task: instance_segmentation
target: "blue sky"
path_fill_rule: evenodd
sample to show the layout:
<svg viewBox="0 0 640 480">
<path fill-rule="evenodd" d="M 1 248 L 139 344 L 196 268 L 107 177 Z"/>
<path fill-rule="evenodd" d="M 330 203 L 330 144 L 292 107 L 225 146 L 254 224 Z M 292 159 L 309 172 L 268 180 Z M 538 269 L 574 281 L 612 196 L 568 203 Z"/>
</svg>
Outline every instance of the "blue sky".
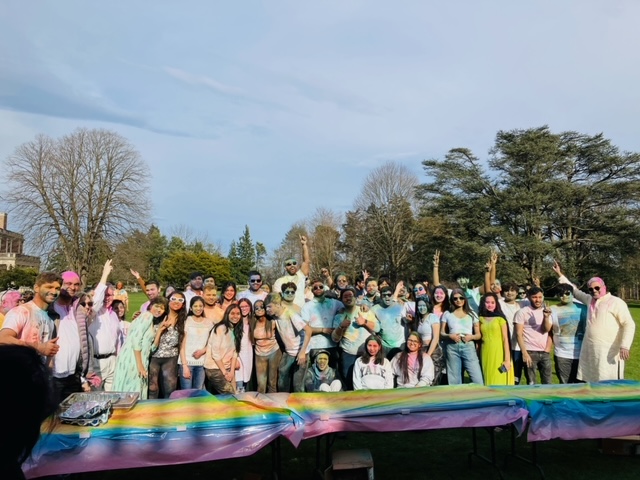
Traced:
<svg viewBox="0 0 640 480">
<path fill-rule="evenodd" d="M 549 125 L 555 131 L 603 132 L 624 150 L 639 151 L 640 77 L 640 3 L 635 1 L 454 1 L 445 2 L 333 1 L 241 1 L 115 1 L 111 2 L 3 0 L 0 4 L 0 158 L 6 158 L 19 145 L 40 133 L 59 137 L 81 126 L 110 128 L 132 141 L 150 166 L 153 209 L 149 218 L 165 232 L 183 223 L 226 248 L 249 224 L 253 239 L 264 242 L 270 250 L 276 247 L 292 223 L 311 215 L 318 205 L 343 212 L 350 208 L 366 174 L 389 159 L 404 163 L 424 180 L 420 160 L 442 156 L 452 147 L 468 147 L 484 159 L 498 130 Z"/>
</svg>

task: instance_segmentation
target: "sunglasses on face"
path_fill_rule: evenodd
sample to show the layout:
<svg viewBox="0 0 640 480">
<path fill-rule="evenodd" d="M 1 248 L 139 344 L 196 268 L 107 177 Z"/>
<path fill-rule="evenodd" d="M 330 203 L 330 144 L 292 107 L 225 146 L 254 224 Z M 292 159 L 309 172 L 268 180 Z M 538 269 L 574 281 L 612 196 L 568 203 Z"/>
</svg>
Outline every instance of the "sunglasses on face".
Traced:
<svg viewBox="0 0 640 480">
<path fill-rule="evenodd" d="M 422 287 L 418 287 L 414 289 L 414 292 L 421 292 L 426 290 Z"/>
<path fill-rule="evenodd" d="M 296 291 L 290 290 L 285 290 L 283 293 L 283 294 L 288 295 L 295 295 Z"/>
<path fill-rule="evenodd" d="M 184 303 L 185 301 L 185 299 L 180 297 L 171 297 L 170 300 L 170 302 Z"/>
<path fill-rule="evenodd" d="M 390 293 L 384 293 L 380 296 L 385 297 L 392 297 L 392 294 Z"/>
<path fill-rule="evenodd" d="M 312 285 L 312 290 L 322 290 L 325 288 L 321 285 L 314 285 L 313 287 Z"/>
<path fill-rule="evenodd" d="M 250 279 L 250 283 L 261 283 L 261 279 Z"/>
<path fill-rule="evenodd" d="M 518 291 L 518 295 L 524 295 L 527 293 L 524 291 Z"/>
<path fill-rule="evenodd" d="M 456 296 L 451 299 L 455 302 L 456 301 L 464 301 L 465 299 L 464 297 Z"/>
<path fill-rule="evenodd" d="M 560 296 L 563 297 L 572 295 L 571 294 L 571 292 L 567 291 L 566 292 L 562 292 Z"/>
<path fill-rule="evenodd" d="M 285 265 L 286 267 L 295 266 L 297 265 L 297 262 L 295 261 L 291 262 L 286 262 Z"/>
<path fill-rule="evenodd" d="M 93 306 L 93 302 L 81 302 L 80 304 L 83 306 L 87 306 L 91 307 Z"/>
<path fill-rule="evenodd" d="M 254 309 L 256 311 L 261 310 L 265 310 L 265 307 L 263 306 L 255 306 Z"/>
<path fill-rule="evenodd" d="M 589 286 L 588 291 L 592 293 L 595 291 L 599 292 L 601 288 L 600 286 L 595 286 L 594 287 L 590 287 Z"/>
</svg>

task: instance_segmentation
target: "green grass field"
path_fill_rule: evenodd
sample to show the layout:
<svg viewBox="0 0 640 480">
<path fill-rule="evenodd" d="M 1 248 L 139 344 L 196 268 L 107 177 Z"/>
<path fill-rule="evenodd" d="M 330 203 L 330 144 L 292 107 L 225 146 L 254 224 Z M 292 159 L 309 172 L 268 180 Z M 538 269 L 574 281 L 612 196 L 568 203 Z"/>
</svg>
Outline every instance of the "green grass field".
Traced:
<svg viewBox="0 0 640 480">
<path fill-rule="evenodd" d="M 337 438 L 332 450 L 368 448 L 374 457 L 376 479 L 446 479 L 485 480 L 499 477 L 493 468 L 477 459 L 469 466 L 466 455 L 471 451 L 471 430 L 456 429 L 415 432 L 349 434 L 344 438 Z M 598 480 L 614 477 L 618 480 L 636 479 L 640 470 L 640 457 L 611 456 L 600 453 L 598 440 L 567 441 L 556 440 L 538 444 L 538 460 L 548 479 L 564 479 Z M 256 474 L 268 479 L 271 465 L 271 453 L 269 447 L 250 457 L 199 464 L 182 465 L 148 469 L 125 470 L 75 475 L 70 477 L 97 480 L 130 480 L 153 477 L 157 480 L 181 478 L 213 478 L 220 480 L 251 478 L 248 474 Z M 314 475 L 316 448 L 316 440 L 304 441 L 298 450 L 282 439 L 282 478 L 290 480 L 320 478 Z M 524 480 L 541 478 L 536 469 L 530 465 L 512 459 L 503 470 L 506 478 Z M 640 353 L 634 341 L 625 376 L 630 379 L 640 380 Z M 503 459 L 510 449 L 510 434 L 506 430 L 496 434 L 496 444 L 499 460 Z M 517 439 L 518 453 L 528 457 L 531 453 L 531 446 L 523 439 Z M 488 453 L 488 434 L 483 430 L 478 430 L 481 453 Z M 135 311 L 144 300 L 144 294 L 131 294 L 131 311 Z M 640 305 L 630 305 L 632 314 L 637 324 L 640 319 Z"/>
</svg>

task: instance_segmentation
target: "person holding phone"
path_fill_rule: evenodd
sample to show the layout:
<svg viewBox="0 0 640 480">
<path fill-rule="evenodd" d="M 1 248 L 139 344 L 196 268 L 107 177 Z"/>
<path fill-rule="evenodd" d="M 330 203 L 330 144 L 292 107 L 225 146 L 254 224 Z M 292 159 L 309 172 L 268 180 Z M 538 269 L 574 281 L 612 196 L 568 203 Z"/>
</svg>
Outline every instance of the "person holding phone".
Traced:
<svg viewBox="0 0 640 480">
<path fill-rule="evenodd" d="M 550 353 L 551 344 L 548 340 L 550 331 L 552 327 L 552 311 L 545 305 L 543 290 L 538 287 L 532 287 L 527 293 L 530 304 L 517 312 L 514 319 L 518 340 L 522 353 L 526 379 L 529 385 L 536 384 L 538 370 L 540 370 L 541 384 L 552 384 L 552 379 Z"/>
<path fill-rule="evenodd" d="M 481 355 L 481 363 L 485 385 L 514 385 L 515 381 L 511 353 L 509 329 L 505 315 L 502 311 L 497 293 L 491 292 L 483 295 L 480 301 L 480 328 L 482 336 Z"/>
</svg>

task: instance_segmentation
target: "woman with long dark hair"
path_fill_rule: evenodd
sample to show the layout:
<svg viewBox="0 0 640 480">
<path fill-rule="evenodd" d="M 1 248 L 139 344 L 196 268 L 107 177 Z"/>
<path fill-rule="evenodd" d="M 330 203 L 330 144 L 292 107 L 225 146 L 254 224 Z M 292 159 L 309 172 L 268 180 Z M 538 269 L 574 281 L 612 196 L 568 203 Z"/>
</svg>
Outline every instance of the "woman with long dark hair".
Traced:
<svg viewBox="0 0 640 480">
<path fill-rule="evenodd" d="M 154 349 L 153 345 L 158 343 L 165 329 L 161 327 L 156 329 L 153 324 L 161 325 L 166 317 L 167 301 L 160 296 L 150 301 L 147 311 L 142 313 L 132 324 L 126 339 L 117 357 L 114 379 L 114 392 L 140 392 L 140 399 L 146 399 L 148 395 L 148 375 L 150 352 Z"/>
<path fill-rule="evenodd" d="M 422 350 L 432 359 L 434 366 L 434 376 L 433 385 L 438 385 L 445 365 L 444 354 L 440 344 L 440 316 L 435 314 L 431 310 L 432 308 L 427 297 L 420 297 L 416 300 L 417 312 L 417 327 L 416 331 L 420 335 L 423 345 Z"/>
<path fill-rule="evenodd" d="M 403 350 L 396 355 L 391 362 L 391 366 L 396 379 L 398 388 L 408 388 L 415 387 L 430 386 L 434 378 L 434 367 L 433 362 L 429 356 L 422 349 L 423 343 L 420 334 L 414 331 L 409 334 L 406 344 Z"/>
<path fill-rule="evenodd" d="M 277 393 L 278 369 L 282 356 L 282 351 L 281 351 L 276 338 L 276 323 L 267 317 L 264 301 L 258 299 L 254 305 L 254 314 L 251 319 L 250 333 L 253 340 L 254 347 L 257 388 L 258 393 Z"/>
<path fill-rule="evenodd" d="M 169 298 L 167 318 L 159 325 L 154 328 L 164 330 L 158 341 L 153 343 L 157 349 L 153 352 L 149 366 L 149 399 L 159 398 L 161 386 L 163 398 L 168 398 L 177 387 L 178 377 L 178 359 L 180 346 L 184 335 L 184 331 L 187 314 L 186 298 L 182 292 L 174 291 Z"/>
<path fill-rule="evenodd" d="M 472 383 L 483 384 L 483 379 L 474 341 L 480 340 L 481 336 L 478 317 L 471 309 L 463 290 L 458 288 L 452 290 L 450 297 L 450 311 L 444 314 L 441 321 L 441 336 L 447 340 L 446 351 L 448 382 L 450 385 L 463 383 L 463 368 L 469 375 Z"/>
<path fill-rule="evenodd" d="M 181 389 L 203 389 L 205 378 L 204 363 L 208 338 L 213 325 L 212 321 L 204 316 L 204 299 L 198 295 L 191 298 L 187 319 L 185 323 L 185 333 L 180 348 L 180 355 L 178 361 L 180 376 L 180 385 Z"/>
<path fill-rule="evenodd" d="M 506 318 L 500 307 L 498 296 L 493 291 L 483 295 L 480 301 L 480 329 L 482 336 L 481 356 L 482 362 L 482 369 L 485 385 L 514 385 L 514 371 L 511 356 L 510 339 L 508 325 Z"/>
<path fill-rule="evenodd" d="M 238 301 L 241 313 L 241 319 L 234 327 L 234 335 L 236 339 L 236 343 L 240 344 L 238 352 L 240 368 L 236 370 L 236 390 L 240 393 L 244 392 L 251 377 L 253 370 L 253 363 L 254 359 L 250 325 L 253 314 L 253 307 L 250 300 L 243 298 Z"/>
<path fill-rule="evenodd" d="M 234 334 L 234 329 L 235 325 L 239 324 L 241 319 L 241 312 L 240 307 L 234 303 L 228 306 L 224 313 L 222 321 L 216 324 L 212 330 L 209 337 L 205 362 L 205 371 L 209 386 L 214 394 L 236 393 L 236 388 L 235 375 L 238 353 L 240 349 L 240 341 L 236 341 Z"/>
<path fill-rule="evenodd" d="M 394 386 L 393 370 L 389 361 L 385 356 L 381 340 L 379 336 L 375 335 L 370 335 L 365 342 L 365 348 L 362 356 L 357 359 L 354 365 L 353 374 L 353 384 L 354 390 L 381 389 L 392 389 Z"/>
</svg>

